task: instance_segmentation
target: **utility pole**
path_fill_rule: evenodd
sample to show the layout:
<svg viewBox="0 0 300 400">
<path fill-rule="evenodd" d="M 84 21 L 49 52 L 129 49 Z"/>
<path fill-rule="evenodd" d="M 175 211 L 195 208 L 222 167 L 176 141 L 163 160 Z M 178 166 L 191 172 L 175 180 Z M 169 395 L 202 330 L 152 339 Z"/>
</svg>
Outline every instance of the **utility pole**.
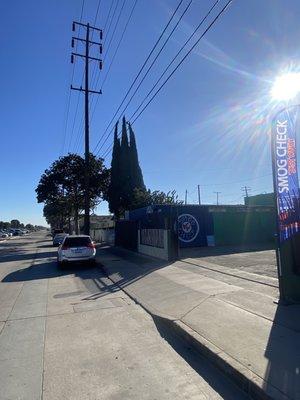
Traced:
<svg viewBox="0 0 300 400">
<path fill-rule="evenodd" d="M 215 191 L 217 192 L 213 192 L 216 194 L 217 198 L 217 203 L 215 204 L 219 205 L 219 194 L 222 192 L 219 191 Z"/>
<path fill-rule="evenodd" d="M 200 185 L 199 184 L 197 185 L 198 191 L 198 204 L 201 205 L 200 189 Z"/>
<path fill-rule="evenodd" d="M 103 33 L 101 29 L 89 25 L 89 23 L 85 24 L 78 22 L 73 22 L 72 29 L 74 32 L 76 29 L 76 25 L 83 26 L 86 30 L 86 34 L 85 39 L 77 37 L 72 37 L 72 47 L 74 48 L 75 41 L 83 42 L 85 45 L 85 54 L 76 53 L 72 52 L 71 57 L 71 63 L 74 63 L 74 57 L 81 57 L 85 59 L 85 87 L 80 86 L 76 88 L 71 85 L 71 89 L 84 92 L 85 98 L 85 168 L 84 179 L 85 183 L 84 204 L 85 202 L 84 211 L 84 233 L 89 236 L 90 232 L 90 161 L 89 138 L 89 93 L 98 94 L 102 94 L 102 91 L 89 90 L 89 61 L 91 60 L 99 62 L 99 69 L 102 70 L 102 60 L 99 58 L 90 56 L 90 46 L 95 45 L 99 46 L 99 53 L 102 54 L 102 43 L 90 40 L 90 30 L 99 32 L 100 42 L 102 39 Z"/>
<path fill-rule="evenodd" d="M 244 186 L 240 189 L 244 192 L 246 198 L 250 197 L 249 196 L 249 192 L 251 191 L 251 188 L 246 186 Z"/>
<path fill-rule="evenodd" d="M 187 205 L 187 198 L 188 192 L 186 189 L 185 194 L 185 205 Z"/>
</svg>

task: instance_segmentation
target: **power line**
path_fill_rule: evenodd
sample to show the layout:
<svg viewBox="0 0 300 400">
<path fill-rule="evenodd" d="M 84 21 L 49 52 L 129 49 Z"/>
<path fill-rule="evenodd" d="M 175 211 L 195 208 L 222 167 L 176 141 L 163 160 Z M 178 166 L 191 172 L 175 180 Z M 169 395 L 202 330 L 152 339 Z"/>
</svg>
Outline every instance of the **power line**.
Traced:
<svg viewBox="0 0 300 400">
<path fill-rule="evenodd" d="M 118 26 L 119 21 L 126 2 L 126 0 L 123 0 L 123 2 L 119 11 L 119 12 L 118 16 L 114 25 L 113 31 L 108 44 L 105 55 L 104 56 L 103 63 L 105 62 L 108 53 L 112 42 L 115 35 L 116 30 Z M 98 75 L 95 86 L 97 86 L 100 75 Z M 104 40 L 104 47 L 106 42 Z M 117 5 L 118 7 L 119 0 L 118 1 Z M 114 16 L 115 15 L 113 15 L 112 20 Z M 116 8 L 115 11 L 117 8 L 116 6 Z M 101 88 L 100 90 L 102 90 Z"/>
<path fill-rule="evenodd" d="M 177 65 L 165 80 L 159 88 L 154 94 L 136 117 L 131 123 L 134 124 L 134 123 L 142 114 L 145 110 L 150 104 L 173 75 L 182 64 L 204 36 L 210 29 L 224 12 L 233 0 L 229 0 L 226 4 L 216 16 L 213 20 L 204 31 L 199 38 Z"/>
<path fill-rule="evenodd" d="M 99 145 L 102 139 L 105 135 L 115 118 L 125 101 L 134 85 L 141 74 L 148 61 L 152 55 L 159 43 L 161 39 L 171 23 L 176 13 L 183 1 L 184 0 L 180 0 L 172 15 L 159 36 L 151 50 L 145 60 L 143 64 L 140 68 L 132 83 L 126 93 L 121 102 L 110 121 L 105 130 L 98 141 L 94 149 L 94 153 L 95 152 Z"/>
<path fill-rule="evenodd" d="M 111 44 L 113 39 L 123 10 L 126 0 L 123 0 L 117 19 L 114 25 L 113 31 L 110 37 L 108 45 L 106 51 L 103 61 L 103 63 L 104 63 Z M 108 39 L 110 30 L 116 14 L 116 12 L 118 8 L 120 0 L 117 0 L 111 19 L 109 23 L 108 29 L 104 39 L 103 45 L 105 48 Z M 97 86 L 100 74 L 99 76 L 98 74 L 97 80 L 96 77 L 96 72 L 95 74 L 96 69 L 94 69 L 92 79 L 93 85 Z M 93 98 L 91 102 L 91 108 L 94 103 L 94 102 Z M 96 80 L 96 84 L 95 81 L 95 79 Z"/>
<path fill-rule="evenodd" d="M 102 82 L 100 91 L 101 90 L 102 90 L 109 74 L 112 66 L 121 44 L 125 35 L 128 26 L 130 22 L 136 6 L 138 1 L 139 0 L 135 0 L 128 18 L 126 24 L 125 24 L 118 43 L 115 50 L 110 63 L 107 69 L 107 71 Z M 98 103 L 99 97 L 97 97 L 94 106 L 91 117 L 91 121 L 92 120 Z M 97 86 L 100 76 L 99 74 L 96 82 L 96 86 Z"/>
<path fill-rule="evenodd" d="M 228 0 L 224 7 L 221 9 L 212 21 L 200 36 L 194 44 L 188 51 L 185 55 L 164 81 L 161 85 L 146 104 L 135 118 L 131 123 L 132 124 L 136 123 L 135 122 L 142 114 L 158 94 L 170 79 L 175 73 L 182 64 L 204 36 L 216 22 L 225 11 L 233 0 Z M 102 157 L 105 158 L 112 148 L 112 144 L 106 151 Z"/>
<path fill-rule="evenodd" d="M 61 155 L 64 153 L 65 143 L 66 142 L 67 130 L 69 116 L 71 97 L 71 90 L 69 87 L 67 104 L 66 119 L 64 128 L 63 139 L 62 147 L 61 151 Z M 82 3 L 80 15 L 80 23 L 82 20 L 85 2 L 85 0 L 83 0 Z M 73 83 L 75 68 L 75 64 L 73 64 L 71 80 L 71 84 Z M 76 44 L 76 52 L 77 50 L 77 42 Z"/>
<path fill-rule="evenodd" d="M 124 113 L 139 89 L 147 76 L 155 63 L 163 50 L 167 44 L 171 37 L 174 32 L 191 5 L 193 0 L 190 0 L 186 7 L 180 16 L 178 20 L 173 28 L 165 40 L 162 46 L 157 54 L 146 71 L 143 77 L 134 91 L 127 103 L 125 107 L 122 111 L 119 117 L 120 118 Z M 99 153 L 101 149 L 104 145 L 105 143 L 108 139 L 111 134 L 112 134 L 113 130 L 112 130 L 106 138 L 99 149 L 98 152 Z"/>
<path fill-rule="evenodd" d="M 82 114 L 81 119 L 78 128 L 78 129 L 74 144 L 74 150 L 76 154 L 79 151 L 80 143 L 81 136 L 83 136 L 83 131 L 84 119 Z M 99 0 L 98 3 L 95 15 L 93 22 L 94 27 L 95 26 L 97 22 L 98 16 L 100 10 L 100 6 L 102 2 L 102 0 Z M 91 81 L 93 81 L 93 74 L 94 76 L 96 69 L 97 71 L 97 67 L 94 64 L 93 68 L 92 77 Z M 94 30 L 92 30 L 91 35 L 91 40 L 93 40 Z M 82 86 L 83 80 L 83 76 L 85 75 L 82 75 L 82 79 L 81 84 Z M 79 100 L 80 93 L 78 93 L 78 98 Z M 76 49 L 77 51 L 77 47 L 76 45 Z"/>
<path fill-rule="evenodd" d="M 109 41 L 103 61 L 105 61 L 110 48 L 112 42 L 117 28 L 118 26 L 119 21 L 123 11 L 126 1 L 127 0 L 123 0 L 123 2 L 118 15 L 113 31 Z"/>
<path fill-rule="evenodd" d="M 191 5 L 193 0 L 190 0 L 183 12 L 181 14 L 178 20 L 175 25 L 172 29 L 163 43 L 160 49 L 153 60 L 139 83 L 128 101 L 125 107 L 120 114 L 119 119 L 125 112 L 131 102 L 139 89 L 149 73 L 155 63 L 163 50 L 167 44 L 171 37 L 174 32 Z M 114 129 L 112 129 L 105 139 L 98 151 L 97 155 L 101 150 L 111 134 L 112 134 L 113 130 Z"/>
<path fill-rule="evenodd" d="M 213 4 L 197 26 L 192 33 L 184 43 L 164 70 L 160 76 L 151 89 L 147 94 L 142 101 L 139 106 L 130 118 L 130 120 L 134 117 L 142 106 L 153 91 L 166 73 L 170 67 L 174 62 L 182 51 L 192 39 L 197 32 L 206 20 L 217 5 L 218 4 L 220 0 L 216 0 L 214 4 Z"/>
</svg>

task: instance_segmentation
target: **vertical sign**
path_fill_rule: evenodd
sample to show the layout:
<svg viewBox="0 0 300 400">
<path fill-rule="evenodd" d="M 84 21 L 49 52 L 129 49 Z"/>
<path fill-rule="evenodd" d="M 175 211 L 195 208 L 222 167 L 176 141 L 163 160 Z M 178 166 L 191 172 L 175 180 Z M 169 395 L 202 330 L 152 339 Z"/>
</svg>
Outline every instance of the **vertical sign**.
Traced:
<svg viewBox="0 0 300 400">
<path fill-rule="evenodd" d="M 300 230 L 300 205 L 299 186 L 297 166 L 296 124 L 297 112 L 296 106 L 292 109 L 285 109 L 277 114 L 273 124 L 272 139 L 273 163 L 274 187 L 277 205 L 277 210 L 279 242 L 282 243 L 296 235 Z"/>
</svg>

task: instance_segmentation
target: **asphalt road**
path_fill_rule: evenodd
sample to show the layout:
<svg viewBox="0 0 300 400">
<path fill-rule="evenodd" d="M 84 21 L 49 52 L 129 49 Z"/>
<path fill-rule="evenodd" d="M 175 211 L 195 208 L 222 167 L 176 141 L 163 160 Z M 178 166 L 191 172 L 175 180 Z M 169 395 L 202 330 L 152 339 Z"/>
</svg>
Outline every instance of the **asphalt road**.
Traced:
<svg viewBox="0 0 300 400">
<path fill-rule="evenodd" d="M 62 271 L 57 268 L 55 260 L 56 251 L 51 245 L 50 238 L 39 233 L 0 243 L 0 400 L 53 400 L 68 399 L 72 400 L 125 399 L 135 400 L 196 399 L 227 399 L 237 400 L 248 399 L 232 383 L 206 361 L 194 353 L 150 316 L 105 276 L 99 267 L 78 266 Z"/>
</svg>

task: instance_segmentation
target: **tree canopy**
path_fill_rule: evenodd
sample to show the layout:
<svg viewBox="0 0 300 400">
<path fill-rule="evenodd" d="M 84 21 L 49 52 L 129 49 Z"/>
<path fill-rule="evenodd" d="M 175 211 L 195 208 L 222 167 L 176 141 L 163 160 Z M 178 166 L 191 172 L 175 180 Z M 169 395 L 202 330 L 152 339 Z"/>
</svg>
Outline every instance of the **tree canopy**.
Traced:
<svg viewBox="0 0 300 400">
<path fill-rule="evenodd" d="M 134 194 L 132 205 L 132 208 L 139 208 L 157 204 L 162 205 L 162 204 L 171 205 L 179 205 L 183 204 L 183 201 L 179 200 L 175 190 L 165 193 L 162 191 L 151 191 L 150 189 L 146 190 L 142 189 L 135 189 Z"/>
<path fill-rule="evenodd" d="M 45 170 L 36 189 L 38 203 L 44 203 L 44 215 L 48 223 L 55 226 L 63 227 L 70 218 L 74 217 L 76 231 L 78 226 L 78 217 L 80 213 L 84 208 L 84 198 L 85 184 L 84 180 L 85 164 L 84 160 L 80 155 L 71 153 L 66 156 L 61 157 L 52 164 L 49 169 Z M 103 159 L 96 157 L 90 153 L 90 190 L 91 208 L 95 208 L 104 197 L 106 199 L 110 176 L 110 171 L 103 165 Z"/>
</svg>

